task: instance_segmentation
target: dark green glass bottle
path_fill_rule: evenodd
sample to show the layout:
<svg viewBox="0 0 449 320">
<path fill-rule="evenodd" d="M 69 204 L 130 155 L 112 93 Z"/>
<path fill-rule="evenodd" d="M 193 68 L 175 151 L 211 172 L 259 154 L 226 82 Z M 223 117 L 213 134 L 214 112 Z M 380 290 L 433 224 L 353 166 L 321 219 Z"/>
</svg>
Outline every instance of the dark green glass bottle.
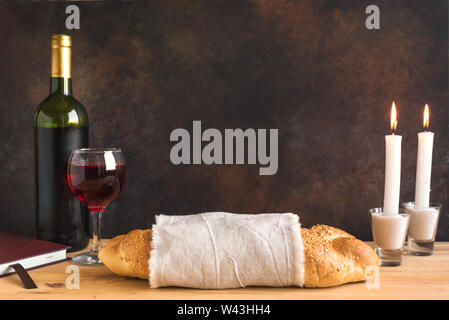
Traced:
<svg viewBox="0 0 449 320">
<path fill-rule="evenodd" d="M 52 36 L 51 42 L 52 48 L 52 56 L 50 90 L 50 94 L 37 108 L 34 114 L 34 151 L 35 173 L 35 212 L 36 232 L 39 239 L 57 242 L 71 247 L 71 251 L 83 249 L 88 245 L 89 239 L 87 235 L 89 219 L 87 207 L 72 194 L 67 183 L 67 163 L 72 150 L 79 148 L 87 148 L 89 131 L 87 112 L 80 102 L 73 98 L 71 84 L 71 36 L 57 34 Z"/>
</svg>

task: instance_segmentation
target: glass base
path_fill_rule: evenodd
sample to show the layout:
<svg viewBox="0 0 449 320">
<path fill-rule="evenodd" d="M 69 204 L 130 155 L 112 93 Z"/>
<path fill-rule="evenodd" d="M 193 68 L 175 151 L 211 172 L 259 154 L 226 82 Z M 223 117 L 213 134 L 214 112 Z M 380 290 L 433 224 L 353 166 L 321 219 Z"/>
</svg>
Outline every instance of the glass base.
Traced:
<svg viewBox="0 0 449 320">
<path fill-rule="evenodd" d="M 419 241 L 414 239 L 410 237 L 408 237 L 408 253 L 409 253 L 416 256 L 429 256 L 433 254 L 434 248 L 434 241 Z"/>
<path fill-rule="evenodd" d="M 93 252 L 91 251 L 89 252 L 83 253 L 75 256 L 72 258 L 72 262 L 77 265 L 103 265 L 101 261 L 98 257 L 97 252 Z"/>
<path fill-rule="evenodd" d="M 400 266 L 402 263 L 402 257 L 403 251 L 401 250 L 385 250 L 379 247 L 376 247 L 375 250 L 378 255 L 380 258 L 381 262 L 381 266 Z"/>
</svg>

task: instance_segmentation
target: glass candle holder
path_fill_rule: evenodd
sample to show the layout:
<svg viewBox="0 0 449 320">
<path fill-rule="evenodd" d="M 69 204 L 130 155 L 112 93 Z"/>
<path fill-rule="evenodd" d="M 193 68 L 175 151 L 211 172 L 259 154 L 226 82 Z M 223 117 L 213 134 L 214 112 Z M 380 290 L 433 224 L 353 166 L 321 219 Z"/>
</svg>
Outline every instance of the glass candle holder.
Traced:
<svg viewBox="0 0 449 320">
<path fill-rule="evenodd" d="M 415 207 L 413 202 L 405 202 L 403 204 L 404 210 L 410 214 L 410 222 L 408 236 L 408 252 L 413 255 L 422 256 L 428 256 L 433 254 L 435 238 L 441 209 L 441 204 L 435 202 L 431 202 L 429 207 L 423 208 Z"/>
<path fill-rule="evenodd" d="M 403 249 L 408 229 L 410 215 L 401 209 L 398 214 L 390 215 L 384 215 L 381 208 L 374 208 L 369 210 L 369 214 L 372 230 L 374 243 L 376 252 L 380 258 L 382 266 L 398 266 L 402 264 Z"/>
</svg>

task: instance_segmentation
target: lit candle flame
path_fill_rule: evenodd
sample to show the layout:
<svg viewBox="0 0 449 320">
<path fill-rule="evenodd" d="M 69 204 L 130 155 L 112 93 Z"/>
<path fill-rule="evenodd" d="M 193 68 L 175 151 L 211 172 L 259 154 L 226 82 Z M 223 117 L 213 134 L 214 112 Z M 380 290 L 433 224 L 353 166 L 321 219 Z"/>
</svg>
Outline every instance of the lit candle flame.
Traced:
<svg viewBox="0 0 449 320">
<path fill-rule="evenodd" d="M 391 125 L 391 129 L 393 134 L 395 133 L 397 126 L 397 112 L 396 107 L 394 102 L 392 103 L 391 114 L 391 122 L 390 120 Z"/>
<path fill-rule="evenodd" d="M 423 118 L 423 126 L 425 131 L 427 131 L 427 130 L 429 126 L 429 108 L 427 103 L 425 106 Z"/>
</svg>

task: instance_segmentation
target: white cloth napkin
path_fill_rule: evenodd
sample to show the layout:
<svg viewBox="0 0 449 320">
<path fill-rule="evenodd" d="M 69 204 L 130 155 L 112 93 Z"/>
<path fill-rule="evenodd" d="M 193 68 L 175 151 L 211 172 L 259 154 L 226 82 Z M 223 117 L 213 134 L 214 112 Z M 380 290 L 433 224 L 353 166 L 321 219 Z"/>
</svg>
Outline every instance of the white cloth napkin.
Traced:
<svg viewBox="0 0 449 320">
<path fill-rule="evenodd" d="M 149 279 L 151 288 L 167 286 L 174 286 L 209 289 L 220 289 L 253 286 L 270 286 L 274 287 L 291 286 L 304 286 L 304 254 L 300 228 L 299 217 L 293 213 L 263 214 L 235 214 L 223 212 L 210 212 L 201 214 L 180 216 L 158 215 L 152 230 L 151 257 L 149 261 L 150 275 Z"/>
</svg>

